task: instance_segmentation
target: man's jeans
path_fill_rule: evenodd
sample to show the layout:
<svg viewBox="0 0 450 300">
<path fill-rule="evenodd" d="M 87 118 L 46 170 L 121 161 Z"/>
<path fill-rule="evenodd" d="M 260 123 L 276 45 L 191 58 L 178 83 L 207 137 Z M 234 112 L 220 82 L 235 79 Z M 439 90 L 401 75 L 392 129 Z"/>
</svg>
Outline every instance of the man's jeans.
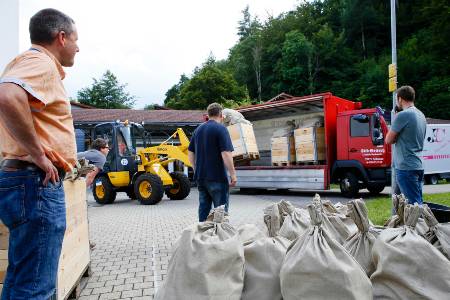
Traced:
<svg viewBox="0 0 450 300">
<path fill-rule="evenodd" d="M 3 289 L 1 300 L 32 299 L 48 299 L 53 297 L 55 290 L 59 258 L 66 226 L 66 217 L 64 191 L 61 180 L 55 184 L 49 183 L 45 188 L 41 183 L 45 176 L 44 172 L 27 170 L 19 171 L 0 171 L 0 219 L 8 228 L 10 232 L 8 257 L 9 263 Z"/>
<path fill-rule="evenodd" d="M 221 182 L 202 180 L 198 180 L 199 202 L 199 221 L 202 222 L 206 220 L 209 213 L 211 209 L 211 205 L 214 205 L 214 208 L 225 204 L 225 211 L 228 211 L 229 199 L 229 186 L 228 182 Z"/>
<path fill-rule="evenodd" d="M 408 200 L 408 203 L 411 204 L 418 203 L 419 205 L 423 204 L 422 194 L 422 190 L 424 178 L 424 170 L 402 170 L 396 169 L 396 178 L 397 184 L 400 190 L 405 196 Z"/>
</svg>

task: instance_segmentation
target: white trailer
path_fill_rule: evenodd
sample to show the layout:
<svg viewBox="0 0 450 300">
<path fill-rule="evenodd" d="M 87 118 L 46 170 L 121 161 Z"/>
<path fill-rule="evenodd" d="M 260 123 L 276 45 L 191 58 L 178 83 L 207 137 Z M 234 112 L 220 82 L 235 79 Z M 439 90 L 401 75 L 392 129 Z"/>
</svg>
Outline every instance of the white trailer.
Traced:
<svg viewBox="0 0 450 300">
<path fill-rule="evenodd" d="M 426 134 L 422 156 L 425 176 L 425 182 L 431 184 L 437 184 L 440 179 L 445 179 L 450 183 L 450 124 L 428 124 Z"/>
</svg>

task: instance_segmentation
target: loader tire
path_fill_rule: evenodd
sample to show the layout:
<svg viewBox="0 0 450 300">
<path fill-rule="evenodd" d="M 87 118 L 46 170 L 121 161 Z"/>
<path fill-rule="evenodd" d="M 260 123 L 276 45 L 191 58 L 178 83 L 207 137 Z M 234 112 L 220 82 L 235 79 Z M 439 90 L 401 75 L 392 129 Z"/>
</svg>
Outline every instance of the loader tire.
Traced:
<svg viewBox="0 0 450 300">
<path fill-rule="evenodd" d="M 172 200 L 182 200 L 186 198 L 189 194 L 190 192 L 190 187 L 191 183 L 186 175 L 180 172 L 172 172 L 170 174 L 172 178 L 174 184 L 172 186 L 168 187 L 167 187 L 165 192 L 168 198 Z"/>
<path fill-rule="evenodd" d="M 95 178 L 92 189 L 94 198 L 97 203 L 100 204 L 104 205 L 106 204 L 110 204 L 114 202 L 116 198 L 116 192 L 113 187 L 109 180 L 106 176 L 100 176 L 96 178 Z"/>
<path fill-rule="evenodd" d="M 162 200 L 164 193 L 163 184 L 160 177 L 156 175 L 148 173 L 143 173 L 137 178 L 134 184 L 134 192 L 138 201 L 143 205 L 154 205 L 158 203 Z"/>
</svg>

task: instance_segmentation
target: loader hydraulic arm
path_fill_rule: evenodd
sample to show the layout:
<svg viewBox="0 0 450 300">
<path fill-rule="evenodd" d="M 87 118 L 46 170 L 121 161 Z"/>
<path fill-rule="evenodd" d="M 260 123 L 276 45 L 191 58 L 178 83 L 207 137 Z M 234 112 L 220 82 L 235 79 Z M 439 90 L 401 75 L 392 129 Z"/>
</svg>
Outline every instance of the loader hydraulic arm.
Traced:
<svg viewBox="0 0 450 300">
<path fill-rule="evenodd" d="M 159 162 L 162 165 L 166 165 L 171 162 L 178 160 L 182 162 L 186 166 L 191 167 L 191 164 L 188 158 L 188 154 L 189 140 L 184 132 L 182 128 L 178 128 L 176 132 L 170 136 L 167 140 L 163 142 L 158 146 L 148 147 L 139 151 L 138 155 L 142 157 L 142 162 L 144 166 Z M 169 144 L 169 141 L 176 138 L 177 136 L 181 144 L 176 146 Z"/>
</svg>

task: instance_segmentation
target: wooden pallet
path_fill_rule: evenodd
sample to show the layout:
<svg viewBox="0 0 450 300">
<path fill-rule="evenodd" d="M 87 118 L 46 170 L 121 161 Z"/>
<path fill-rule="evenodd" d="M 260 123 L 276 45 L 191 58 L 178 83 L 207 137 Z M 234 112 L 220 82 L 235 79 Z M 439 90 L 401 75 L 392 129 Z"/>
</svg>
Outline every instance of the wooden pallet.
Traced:
<svg viewBox="0 0 450 300">
<path fill-rule="evenodd" d="M 236 162 L 241 161 L 254 160 L 258 160 L 260 157 L 259 153 L 251 153 L 253 152 L 249 153 L 238 155 L 232 158 Z"/>
<path fill-rule="evenodd" d="M 320 165 L 324 163 L 324 161 L 321 161 L 314 160 L 310 161 L 297 161 L 296 164 L 299 165 Z"/>
<path fill-rule="evenodd" d="M 279 161 L 277 162 L 272 162 L 272 165 L 275 166 L 290 166 L 298 164 L 295 162 L 285 162 Z"/>
<path fill-rule="evenodd" d="M 67 298 L 64 299 L 77 299 L 79 298 L 82 291 L 86 286 L 88 282 L 89 277 L 93 275 L 91 270 L 90 263 L 85 269 L 75 284 L 69 292 Z"/>
</svg>

